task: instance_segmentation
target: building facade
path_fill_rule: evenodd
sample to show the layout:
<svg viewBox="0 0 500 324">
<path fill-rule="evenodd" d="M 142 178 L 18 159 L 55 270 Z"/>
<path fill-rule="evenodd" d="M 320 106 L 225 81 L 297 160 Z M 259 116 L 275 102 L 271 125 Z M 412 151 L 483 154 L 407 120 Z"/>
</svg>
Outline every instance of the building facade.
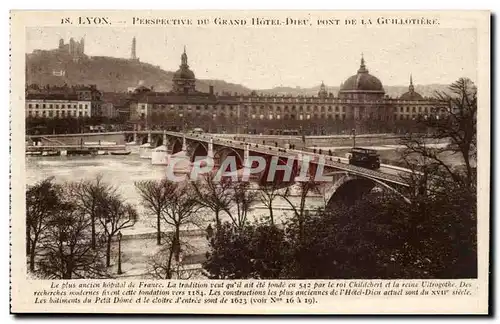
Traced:
<svg viewBox="0 0 500 324">
<path fill-rule="evenodd" d="M 208 93 L 197 91 L 195 73 L 189 68 L 187 54 L 184 48 L 179 68 L 174 74 L 172 92 L 156 92 L 143 86 L 139 87 L 133 92 L 130 104 L 131 120 L 146 128 L 161 127 L 184 129 L 200 127 L 209 132 L 250 133 L 264 133 L 277 134 L 285 130 L 299 130 L 307 134 L 350 133 L 353 128 L 362 133 L 378 132 L 401 132 L 410 124 L 419 118 L 426 118 L 444 113 L 445 109 L 442 102 L 423 97 L 414 90 L 413 81 L 411 77 L 408 91 L 399 98 L 390 98 L 386 95 L 381 81 L 369 73 L 363 56 L 358 72 L 342 83 L 337 97 L 327 92 L 326 87 L 322 82 L 317 96 L 280 96 L 251 94 L 247 95 L 229 94 L 218 95 L 211 86 Z"/>
<path fill-rule="evenodd" d="M 94 85 L 89 86 L 80 86 L 70 87 L 66 86 L 60 87 L 47 87 L 43 88 L 33 87 L 28 87 L 26 91 L 25 109 L 26 117 L 37 118 L 66 118 L 93 117 L 102 115 L 102 107 L 101 94 Z"/>
</svg>

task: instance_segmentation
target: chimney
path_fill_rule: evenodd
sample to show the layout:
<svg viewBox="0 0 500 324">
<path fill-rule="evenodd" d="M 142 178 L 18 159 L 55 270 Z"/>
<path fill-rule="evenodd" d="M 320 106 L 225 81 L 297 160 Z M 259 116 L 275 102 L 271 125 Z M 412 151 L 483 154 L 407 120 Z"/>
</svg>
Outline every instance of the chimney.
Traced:
<svg viewBox="0 0 500 324">
<path fill-rule="evenodd" d="M 210 85 L 209 87 L 209 91 L 210 95 L 213 95 L 214 93 L 214 89 L 213 85 Z"/>
</svg>

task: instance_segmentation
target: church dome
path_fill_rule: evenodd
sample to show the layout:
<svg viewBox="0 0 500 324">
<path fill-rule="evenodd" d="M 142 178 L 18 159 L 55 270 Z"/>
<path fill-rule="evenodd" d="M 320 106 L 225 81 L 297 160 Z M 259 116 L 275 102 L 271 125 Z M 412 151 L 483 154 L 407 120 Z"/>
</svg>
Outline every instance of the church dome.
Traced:
<svg viewBox="0 0 500 324">
<path fill-rule="evenodd" d="M 423 96 L 420 94 L 416 92 L 415 92 L 413 84 L 412 75 L 410 75 L 410 82 L 408 91 L 401 95 L 400 98 L 402 100 L 414 101 L 415 100 L 424 100 Z"/>
<path fill-rule="evenodd" d="M 187 67 L 180 67 L 174 74 L 174 79 L 195 79 L 195 75 L 193 71 L 192 71 Z"/>
<path fill-rule="evenodd" d="M 418 93 L 413 91 L 413 92 L 408 91 L 401 95 L 400 98 L 402 100 L 406 100 L 410 101 L 415 100 L 424 100 L 424 99 L 421 94 Z"/>
<path fill-rule="evenodd" d="M 186 50 L 184 47 L 184 51 L 181 57 L 181 64 L 179 68 L 174 74 L 173 79 L 186 79 L 190 80 L 195 79 L 195 75 L 193 71 L 189 69 L 188 63 L 187 62 L 188 58 L 187 57 Z"/>
<path fill-rule="evenodd" d="M 356 75 L 350 77 L 341 85 L 340 92 L 346 91 L 367 92 L 374 92 L 385 93 L 382 83 L 378 78 L 370 74 L 365 65 L 364 59 L 362 56 L 360 67 Z"/>
</svg>

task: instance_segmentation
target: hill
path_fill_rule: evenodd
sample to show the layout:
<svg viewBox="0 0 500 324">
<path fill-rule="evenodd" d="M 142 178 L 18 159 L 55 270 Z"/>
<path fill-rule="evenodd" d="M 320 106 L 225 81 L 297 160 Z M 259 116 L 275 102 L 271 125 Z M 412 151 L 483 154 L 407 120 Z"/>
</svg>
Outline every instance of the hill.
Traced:
<svg viewBox="0 0 500 324">
<path fill-rule="evenodd" d="M 26 55 L 26 80 L 28 84 L 35 83 L 43 85 L 49 84 L 54 85 L 96 84 L 101 91 L 110 92 L 126 92 L 127 88 L 137 86 L 140 82 L 146 86 L 153 87 L 158 91 L 167 91 L 171 89 L 173 72 L 163 70 L 158 66 L 138 61 L 118 58 L 98 56 L 85 56 L 76 61 L 66 54 L 56 50 L 36 51 Z M 229 83 L 221 80 L 197 80 L 197 90 L 209 92 L 209 85 L 213 85 L 216 92 L 227 92 L 250 93 L 251 90 L 241 85 Z"/>
</svg>

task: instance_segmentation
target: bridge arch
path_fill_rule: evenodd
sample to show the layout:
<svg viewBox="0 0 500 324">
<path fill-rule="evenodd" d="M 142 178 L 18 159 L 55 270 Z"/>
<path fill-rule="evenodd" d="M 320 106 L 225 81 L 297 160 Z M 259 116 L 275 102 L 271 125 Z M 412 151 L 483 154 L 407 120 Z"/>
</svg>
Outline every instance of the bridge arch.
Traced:
<svg viewBox="0 0 500 324">
<path fill-rule="evenodd" d="M 170 145 L 171 147 L 171 154 L 175 154 L 182 151 L 182 140 L 178 138 L 174 138 L 176 139 L 173 139 Z"/>
<path fill-rule="evenodd" d="M 230 156 L 234 156 L 236 160 L 236 165 L 239 170 L 242 166 L 243 168 L 244 159 L 242 153 L 244 152 L 237 150 L 236 150 L 230 147 L 227 147 L 223 146 L 225 147 L 220 147 L 214 151 L 214 159 L 216 164 L 220 165 L 226 158 Z"/>
<path fill-rule="evenodd" d="M 328 201 L 327 206 L 330 206 L 337 202 L 341 202 L 349 204 L 353 203 L 364 195 L 370 192 L 377 185 L 389 190 L 400 196 L 405 202 L 410 203 L 410 200 L 407 198 L 396 189 L 382 181 L 376 179 L 351 175 L 345 172 L 338 172 L 346 174 L 335 182 L 329 190 L 327 190 L 325 196 L 328 197 Z"/>
<path fill-rule="evenodd" d="M 207 147 L 204 143 L 200 142 L 196 143 L 198 144 L 194 144 L 194 147 L 193 152 L 190 158 L 191 162 L 195 162 L 196 158 L 199 157 L 207 157 L 208 155 L 208 149 Z"/>
</svg>

